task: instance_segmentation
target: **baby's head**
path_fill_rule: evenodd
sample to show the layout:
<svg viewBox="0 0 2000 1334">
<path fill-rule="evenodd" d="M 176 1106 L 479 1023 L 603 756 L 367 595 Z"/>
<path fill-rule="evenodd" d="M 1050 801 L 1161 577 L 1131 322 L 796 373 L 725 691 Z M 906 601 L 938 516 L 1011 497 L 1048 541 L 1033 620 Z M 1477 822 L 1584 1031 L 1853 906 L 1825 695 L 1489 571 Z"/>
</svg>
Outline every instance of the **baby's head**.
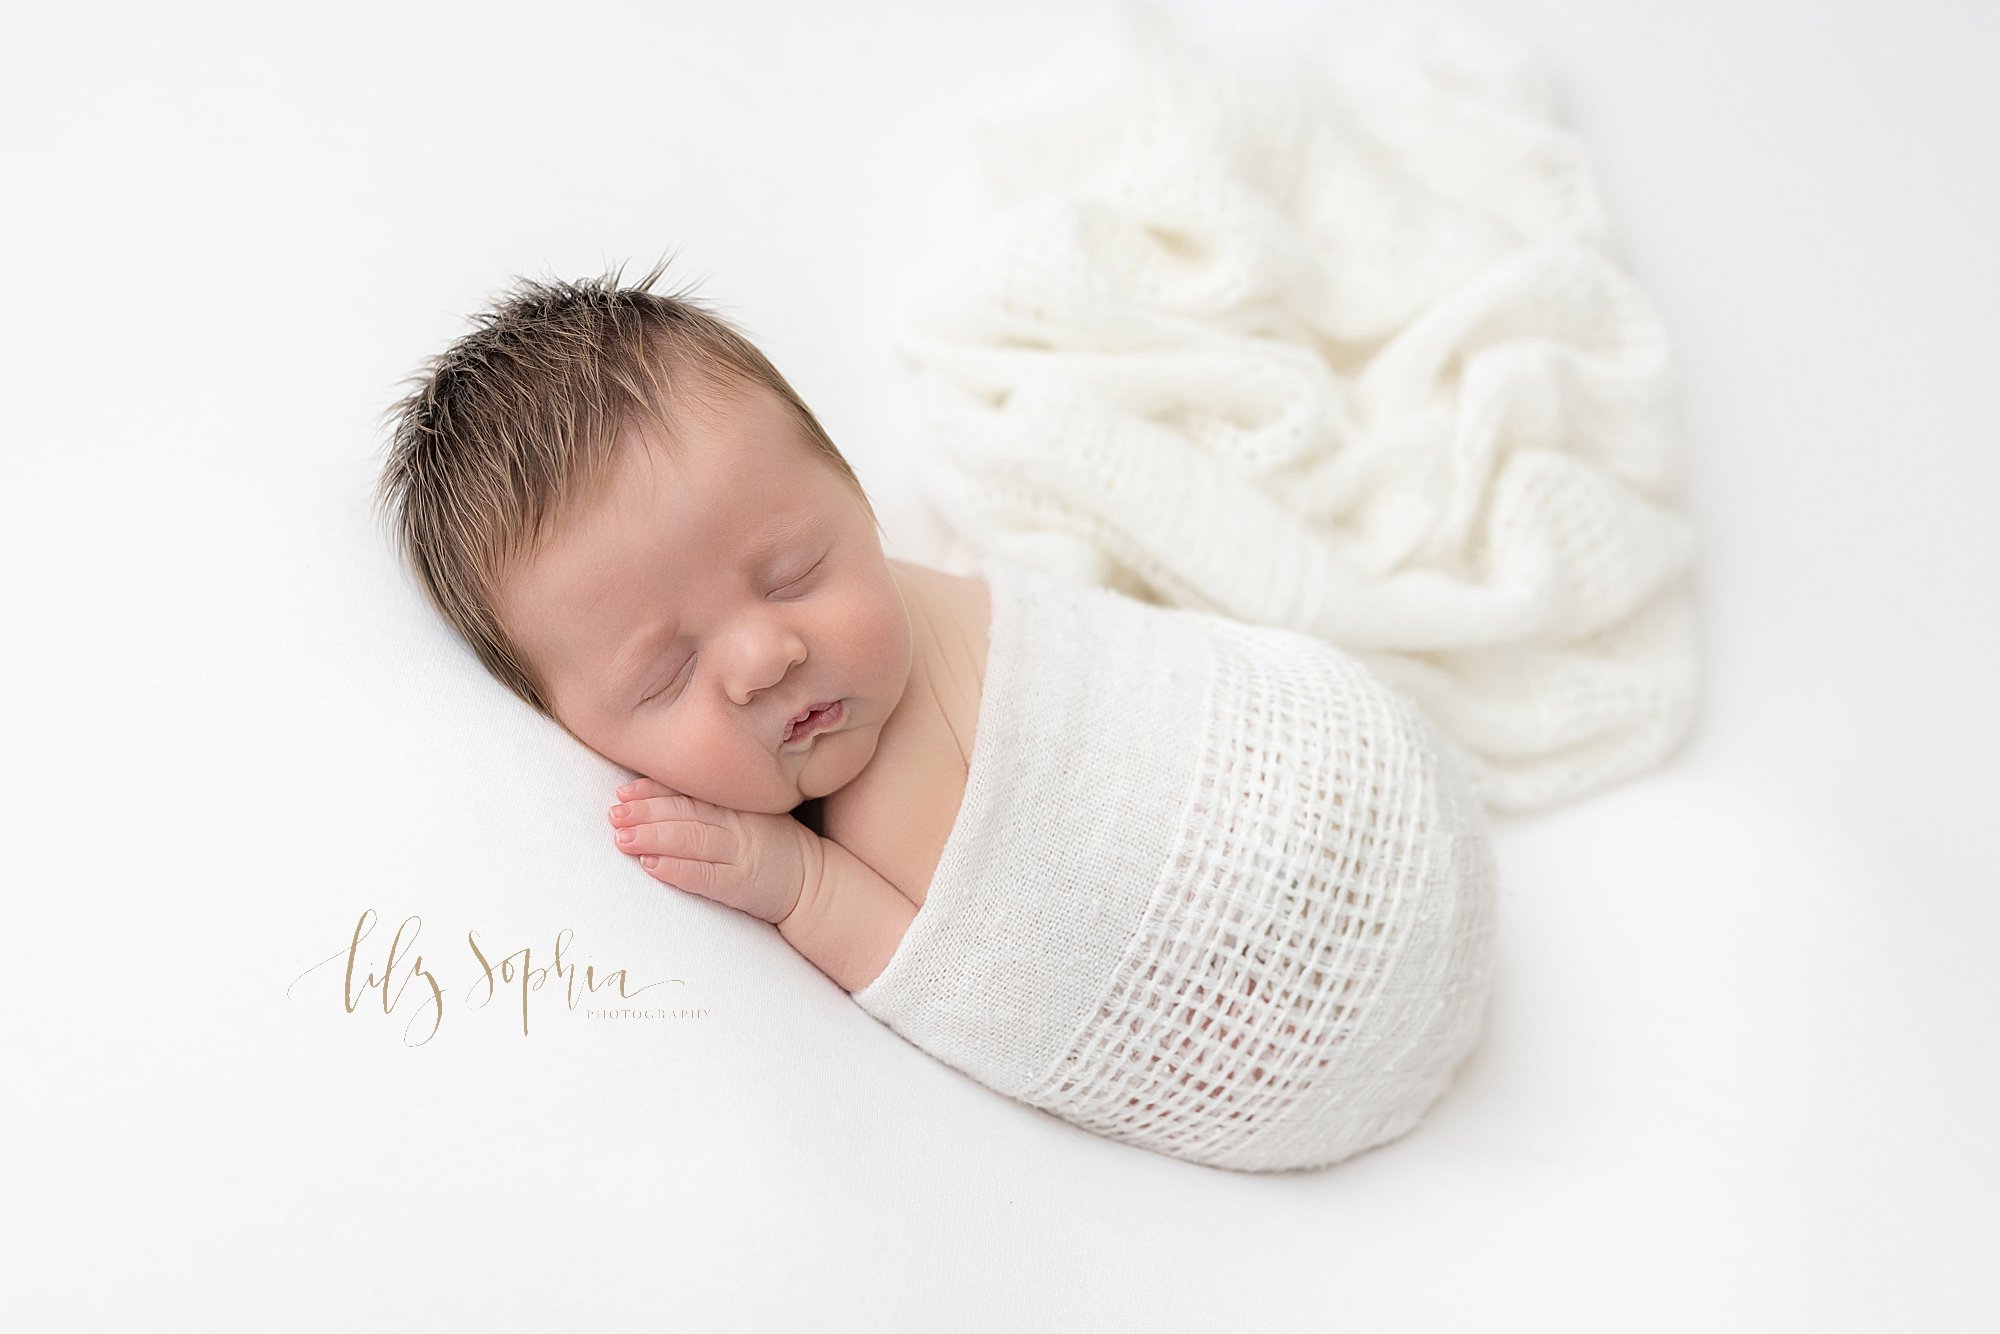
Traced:
<svg viewBox="0 0 2000 1334">
<path fill-rule="evenodd" d="M 914 633 L 900 586 L 881 549 L 879 520 L 847 462 L 776 368 L 729 323 L 685 297 L 651 293 L 664 265 L 622 288 L 615 273 L 580 283 L 520 283 L 424 369 L 389 413 L 394 425 L 377 497 L 400 552 L 437 610 L 505 686 L 597 753 L 681 792 L 740 810 L 779 813 L 844 786 L 865 768 L 910 679 Z M 809 705 L 840 701 L 833 729 L 787 743 L 788 724 Z"/>
</svg>

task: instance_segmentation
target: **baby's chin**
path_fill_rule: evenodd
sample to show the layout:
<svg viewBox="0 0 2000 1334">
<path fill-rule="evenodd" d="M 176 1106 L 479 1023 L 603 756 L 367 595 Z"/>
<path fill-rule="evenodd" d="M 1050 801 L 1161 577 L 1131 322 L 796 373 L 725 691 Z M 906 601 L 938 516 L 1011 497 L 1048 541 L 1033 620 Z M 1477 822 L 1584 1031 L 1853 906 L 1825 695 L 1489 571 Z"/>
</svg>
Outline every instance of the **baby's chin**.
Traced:
<svg viewBox="0 0 2000 1334">
<path fill-rule="evenodd" d="M 824 734 L 807 754 L 805 762 L 798 771 L 795 786 L 801 802 L 833 795 L 852 783 L 864 773 L 875 756 L 879 734 L 876 728 L 858 728 L 851 730 Z M 839 743 L 836 749 L 829 743 Z"/>
<path fill-rule="evenodd" d="M 789 814 L 806 802 L 833 795 L 863 774 L 876 751 L 876 737 L 872 729 L 861 735 L 851 732 L 830 733 L 807 754 L 806 761 L 788 781 L 782 776 L 777 783 L 747 791 L 741 784 L 684 786 L 657 779 L 670 789 L 707 803 L 749 813 Z M 827 741 L 845 740 L 840 752 L 818 753 Z"/>
</svg>

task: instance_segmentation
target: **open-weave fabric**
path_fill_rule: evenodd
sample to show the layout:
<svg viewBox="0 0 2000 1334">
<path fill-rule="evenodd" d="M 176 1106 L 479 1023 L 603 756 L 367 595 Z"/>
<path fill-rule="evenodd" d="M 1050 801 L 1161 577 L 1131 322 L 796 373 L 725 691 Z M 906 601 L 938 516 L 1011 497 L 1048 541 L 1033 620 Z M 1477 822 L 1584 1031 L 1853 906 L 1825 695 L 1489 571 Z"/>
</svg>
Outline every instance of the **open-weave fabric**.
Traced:
<svg viewBox="0 0 2000 1334">
<path fill-rule="evenodd" d="M 1549 808 L 1653 767 L 1685 737 L 1695 715 L 1699 663 L 1692 606 L 1693 532 L 1681 506 L 1682 456 L 1672 358 L 1660 319 L 1630 274 L 1582 143 L 1560 124 L 1547 80 L 1529 54 L 1445 23 L 1362 48 L 1349 38 L 1350 6 L 1283 47 L 1205 40 L 1159 10 L 1106 9 L 1025 89 L 987 115 L 977 147 L 996 212 L 910 275 L 901 332 L 926 426 L 916 460 L 923 491 L 968 554 L 995 552 L 1149 601 L 1300 630 L 1347 649 L 1422 705 L 1463 757 L 1495 815 Z"/>
<path fill-rule="evenodd" d="M 1494 873 L 1483 811 L 1459 762 L 1418 707 L 1347 654 L 1311 636 L 1189 609 L 1166 609 L 989 556 L 979 563 L 991 593 L 990 647 L 965 795 L 925 901 L 885 970 L 853 999 L 925 1052 L 996 1090 L 1103 1136 L 1212 1166 L 1262 1171 L 1326 1165 L 1406 1133 L 1423 1117 L 1478 1034 L 1491 977 Z"/>
</svg>

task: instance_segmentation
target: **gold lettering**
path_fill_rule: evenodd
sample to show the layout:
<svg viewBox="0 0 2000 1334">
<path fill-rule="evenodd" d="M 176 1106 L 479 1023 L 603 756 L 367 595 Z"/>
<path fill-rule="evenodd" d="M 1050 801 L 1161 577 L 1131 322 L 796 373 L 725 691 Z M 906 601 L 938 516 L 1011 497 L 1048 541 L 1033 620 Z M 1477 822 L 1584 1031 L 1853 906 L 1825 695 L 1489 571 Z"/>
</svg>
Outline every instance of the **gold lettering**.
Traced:
<svg viewBox="0 0 2000 1334">
<path fill-rule="evenodd" d="M 345 949 L 331 954 L 292 978 L 286 996 L 303 976 L 338 959 L 345 959 L 341 1002 L 346 1013 L 354 1014 L 375 990 L 385 1016 L 395 1013 L 412 981 L 422 978 L 427 994 L 404 1025 L 403 1040 L 414 1047 L 426 1044 L 440 1030 L 444 1011 L 442 982 L 415 947 L 423 922 L 416 913 L 405 918 L 393 935 L 379 971 L 362 965 L 362 946 L 379 920 L 372 907 L 359 914 Z M 571 1010 L 601 990 L 614 988 L 622 1000 L 667 984 L 685 985 L 685 979 L 669 978 L 632 988 L 628 970 L 620 966 L 599 975 L 594 964 L 579 967 L 567 957 L 575 934 L 567 927 L 556 932 L 551 963 L 537 966 L 532 950 L 525 946 L 495 960 L 478 943 L 476 931 L 468 931 L 465 938 L 479 969 L 479 977 L 465 993 L 471 1008 L 481 1008 L 498 998 L 503 983 L 516 989 L 522 1035 L 530 1032 L 530 993 L 545 988 L 552 974 L 561 981 L 566 1008 Z M 419 1041 L 410 1042 L 414 1027 L 427 1009 L 431 1012 L 430 1028 Z M 473 999 L 482 982 L 486 991 L 482 999 Z"/>
</svg>

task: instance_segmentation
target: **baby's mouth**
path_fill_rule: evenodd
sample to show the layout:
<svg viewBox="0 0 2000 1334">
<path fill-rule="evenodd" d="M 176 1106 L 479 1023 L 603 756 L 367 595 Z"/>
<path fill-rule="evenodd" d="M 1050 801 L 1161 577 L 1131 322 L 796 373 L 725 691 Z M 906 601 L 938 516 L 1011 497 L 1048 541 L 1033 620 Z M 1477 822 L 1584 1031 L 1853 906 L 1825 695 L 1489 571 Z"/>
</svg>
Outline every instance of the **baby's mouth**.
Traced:
<svg viewBox="0 0 2000 1334">
<path fill-rule="evenodd" d="M 783 740 L 787 744 L 799 740 L 829 723 L 838 721 L 841 705 L 839 699 L 815 704 L 805 714 L 788 724 Z"/>
</svg>

